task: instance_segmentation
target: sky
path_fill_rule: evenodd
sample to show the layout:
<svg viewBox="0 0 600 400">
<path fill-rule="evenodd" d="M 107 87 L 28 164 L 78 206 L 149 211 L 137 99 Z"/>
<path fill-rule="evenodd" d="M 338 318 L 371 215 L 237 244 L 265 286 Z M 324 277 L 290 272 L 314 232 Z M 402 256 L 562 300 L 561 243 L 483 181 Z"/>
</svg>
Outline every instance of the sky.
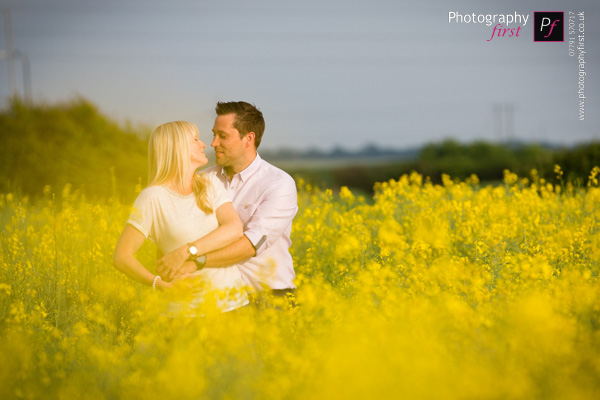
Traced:
<svg viewBox="0 0 600 400">
<path fill-rule="evenodd" d="M 210 142 L 216 101 L 244 100 L 256 105 L 265 115 L 266 129 L 261 147 L 274 150 L 279 148 L 329 150 L 338 147 L 356 151 L 369 143 L 383 148 L 406 149 L 449 138 L 465 142 L 476 140 L 542 142 L 569 145 L 600 140 L 600 54 L 600 3 L 596 0 L 556 1 L 520 1 L 444 0 L 412 2 L 393 0 L 306 0 L 302 1 L 260 0 L 171 0 L 0 0 L 0 9 L 6 12 L 0 22 L 0 83 L 0 107 L 5 108 L 11 93 L 7 58 L 6 9 L 11 11 L 14 48 L 30 60 L 31 93 L 34 102 L 64 102 L 80 96 L 96 104 L 101 112 L 119 122 L 153 126 L 173 120 L 187 120 L 198 124 L 203 138 Z M 533 42 L 533 11 L 564 11 L 564 42 Z M 500 37 L 491 35 L 496 24 L 466 22 L 465 15 L 525 15 L 529 19 L 501 26 L 513 30 Z M 579 92 L 579 12 L 584 12 L 584 72 L 583 81 L 584 119 L 580 121 Z M 16 63 L 18 94 L 25 95 L 21 58 Z M 576 35 L 568 35 L 569 12 L 574 12 Z M 461 23 L 448 19 L 451 11 L 464 16 Z M 569 55 L 569 37 L 575 36 L 574 56 Z"/>
</svg>

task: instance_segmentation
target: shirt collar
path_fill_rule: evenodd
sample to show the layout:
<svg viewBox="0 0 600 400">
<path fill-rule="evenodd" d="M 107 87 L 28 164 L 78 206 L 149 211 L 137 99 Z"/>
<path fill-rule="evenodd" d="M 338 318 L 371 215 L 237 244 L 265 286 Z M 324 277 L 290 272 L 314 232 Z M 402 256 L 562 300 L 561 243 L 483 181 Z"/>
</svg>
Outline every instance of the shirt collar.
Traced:
<svg viewBox="0 0 600 400">
<path fill-rule="evenodd" d="M 242 171 L 233 176 L 239 175 L 242 182 L 246 180 L 256 172 L 258 171 L 260 164 L 262 160 L 260 156 L 257 151 L 256 157 L 251 164 Z M 229 179 L 225 171 L 223 166 L 221 166 L 220 175 L 226 179 Z"/>
</svg>

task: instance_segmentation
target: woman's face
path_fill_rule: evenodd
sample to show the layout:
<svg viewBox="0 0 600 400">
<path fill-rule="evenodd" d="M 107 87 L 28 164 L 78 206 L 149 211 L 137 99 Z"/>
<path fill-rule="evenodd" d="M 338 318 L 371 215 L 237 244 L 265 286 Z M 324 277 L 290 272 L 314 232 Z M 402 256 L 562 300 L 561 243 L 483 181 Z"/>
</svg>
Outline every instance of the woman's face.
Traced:
<svg viewBox="0 0 600 400">
<path fill-rule="evenodd" d="M 205 165 L 209 162 L 204 152 L 206 146 L 199 138 L 199 137 L 195 135 L 190 135 L 190 145 L 189 145 L 192 164 L 197 168 Z"/>
</svg>

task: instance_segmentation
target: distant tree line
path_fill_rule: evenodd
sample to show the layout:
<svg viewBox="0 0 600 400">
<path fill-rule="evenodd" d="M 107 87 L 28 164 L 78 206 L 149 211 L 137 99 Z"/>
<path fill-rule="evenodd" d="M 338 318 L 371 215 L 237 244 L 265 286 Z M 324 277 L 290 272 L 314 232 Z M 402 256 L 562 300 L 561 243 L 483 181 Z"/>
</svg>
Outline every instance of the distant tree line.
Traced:
<svg viewBox="0 0 600 400">
<path fill-rule="evenodd" d="M 14 98 L 0 114 L 0 193 L 12 192 L 34 196 L 41 194 L 46 185 L 50 185 L 53 192 L 58 193 L 68 184 L 90 197 L 120 196 L 129 200 L 135 196 L 135 188 L 138 183 L 146 184 L 147 170 L 147 139 L 150 129 L 121 126 L 99 112 L 96 106 L 84 99 L 78 98 L 61 104 L 30 104 Z M 462 144 L 454 140 L 447 140 L 440 143 L 428 144 L 418 151 L 414 150 L 394 151 L 371 146 L 354 153 L 337 149 L 331 157 L 347 158 L 346 166 L 315 168 L 283 167 L 291 174 L 318 186 L 336 188 L 346 186 L 371 194 L 374 183 L 396 178 L 415 170 L 438 184 L 443 173 L 462 180 L 475 173 L 482 182 L 501 182 L 504 168 L 523 176 L 529 176 L 531 169 L 537 169 L 541 178 L 554 179 L 554 164 L 560 165 L 565 173 L 564 179 L 584 185 L 593 166 L 600 165 L 600 143 L 592 143 L 570 148 L 557 148 L 533 144 L 497 144 L 482 142 Z M 383 163 L 353 162 L 352 157 L 373 158 L 398 155 L 403 158 Z M 320 158 L 328 158 L 325 152 L 317 152 Z M 301 166 L 310 162 L 306 160 L 296 164 Z M 303 159 L 315 152 L 313 148 Z"/>
<path fill-rule="evenodd" d="M 505 168 L 523 177 L 529 177 L 532 170 L 536 169 L 540 177 L 544 178 L 550 182 L 555 182 L 554 165 L 559 164 L 564 172 L 563 180 L 572 182 L 577 185 L 585 185 L 591 169 L 595 166 L 600 166 L 600 143 L 589 143 L 570 148 L 559 148 L 537 144 L 496 144 L 480 141 L 467 144 L 462 144 L 455 140 L 449 139 L 439 143 L 425 145 L 414 159 L 395 161 L 383 164 L 360 163 L 332 168 L 318 169 L 309 169 L 297 168 L 289 172 L 315 185 L 327 187 L 337 187 L 346 186 L 371 194 L 374 182 L 381 182 L 398 178 L 402 175 L 415 171 L 430 179 L 434 183 L 440 183 L 442 174 L 447 174 L 454 178 L 464 179 L 474 174 L 484 183 L 502 182 Z"/>
<path fill-rule="evenodd" d="M 357 150 L 348 150 L 338 146 L 334 147 L 332 150 L 318 149 L 313 147 L 303 150 L 284 148 L 276 150 L 261 150 L 261 157 L 271 160 L 275 162 L 295 160 L 338 160 L 361 159 L 374 159 L 378 158 L 395 159 L 406 159 L 415 158 L 418 154 L 420 149 L 416 147 L 405 149 L 382 148 L 372 142 Z"/>
</svg>

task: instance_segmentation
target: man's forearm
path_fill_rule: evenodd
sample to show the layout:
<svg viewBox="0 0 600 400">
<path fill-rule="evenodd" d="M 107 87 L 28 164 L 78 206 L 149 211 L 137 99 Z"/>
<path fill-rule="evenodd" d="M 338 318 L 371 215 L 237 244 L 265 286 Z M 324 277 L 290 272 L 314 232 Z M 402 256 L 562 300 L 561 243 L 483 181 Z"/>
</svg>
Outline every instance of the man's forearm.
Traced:
<svg viewBox="0 0 600 400">
<path fill-rule="evenodd" d="M 251 242 L 246 236 L 242 236 L 239 240 L 228 246 L 219 250 L 206 254 L 206 261 L 205 268 L 215 268 L 233 265 L 245 260 L 256 255 L 256 252 Z"/>
</svg>

